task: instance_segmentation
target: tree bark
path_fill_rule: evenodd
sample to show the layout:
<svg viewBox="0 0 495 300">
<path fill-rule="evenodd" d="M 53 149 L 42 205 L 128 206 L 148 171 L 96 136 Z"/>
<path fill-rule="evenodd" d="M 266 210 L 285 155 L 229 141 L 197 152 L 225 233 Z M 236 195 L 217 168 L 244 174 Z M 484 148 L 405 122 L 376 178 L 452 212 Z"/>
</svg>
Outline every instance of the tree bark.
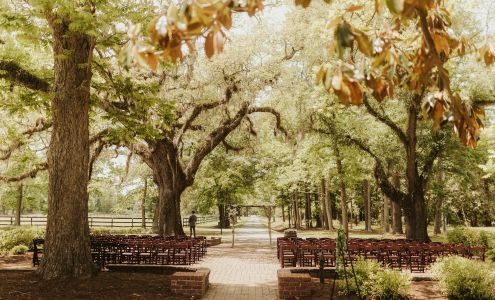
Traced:
<svg viewBox="0 0 495 300">
<path fill-rule="evenodd" d="M 443 183 L 445 179 L 443 170 L 441 170 L 438 175 L 438 179 L 439 181 L 442 185 L 442 187 L 437 198 L 435 202 L 435 207 L 434 226 L 434 235 L 438 235 L 441 234 L 442 220 L 442 216 L 443 196 Z"/>
<path fill-rule="evenodd" d="M 307 229 L 312 228 L 312 224 L 311 207 L 311 195 L 310 190 L 306 183 L 304 184 L 305 190 L 305 219 L 306 227 Z"/>
<path fill-rule="evenodd" d="M 326 179 L 322 177 L 321 182 L 321 188 L 320 186 L 321 194 L 320 199 L 321 204 L 322 218 L 322 224 L 324 229 L 326 230 L 330 230 L 330 224 L 328 214 L 327 201 L 328 203 L 327 190 L 327 186 Z"/>
<path fill-rule="evenodd" d="M 325 180 L 325 196 L 326 212 L 329 230 L 334 230 L 333 221 L 333 215 L 332 211 L 333 209 L 333 205 L 334 201 L 331 200 L 334 198 L 332 198 L 329 187 L 328 182 L 328 180 Z"/>
<path fill-rule="evenodd" d="M 18 186 L 18 195 L 17 199 L 16 208 L 15 225 L 20 227 L 21 223 L 22 203 L 23 201 L 23 186 L 22 181 Z"/>
<path fill-rule="evenodd" d="M 67 16 L 48 15 L 48 20 L 53 33 L 54 71 L 55 76 L 51 106 L 53 121 L 52 134 L 48 154 L 49 175 L 48 196 L 48 217 L 44 248 L 44 256 L 37 272 L 45 279 L 73 277 L 79 278 L 90 277 L 92 272 L 92 260 L 90 250 L 90 243 L 88 217 L 88 194 L 87 190 L 89 175 L 89 113 L 92 54 L 94 47 L 94 38 L 87 35 L 69 30 L 70 21 Z"/>
<path fill-rule="evenodd" d="M 365 217 L 365 230 L 367 231 L 371 231 L 371 214 L 370 187 L 370 183 L 368 179 L 364 179 L 363 182 L 363 194 Z"/>
<path fill-rule="evenodd" d="M 347 208 L 347 201 L 346 186 L 344 178 L 344 172 L 342 160 L 340 153 L 340 149 L 339 148 L 336 139 L 334 142 L 334 150 L 336 158 L 337 166 L 337 171 L 339 176 L 340 182 L 341 201 L 342 221 L 341 223 L 347 236 L 349 235 L 348 215 Z"/>
<path fill-rule="evenodd" d="M 153 171 L 153 177 L 158 189 L 159 200 L 158 225 L 158 234 L 161 236 L 175 235 L 176 236 L 184 236 L 185 234 L 183 229 L 180 208 L 180 198 L 182 193 L 189 185 L 184 174 L 183 169 L 179 166 L 179 162 L 177 156 L 177 149 L 166 141 L 164 140 L 153 143 L 153 150 L 150 155 L 150 161 L 147 162 Z"/>
<path fill-rule="evenodd" d="M 142 228 L 146 228 L 146 205 L 145 207 L 146 202 L 148 185 L 148 179 L 146 176 L 144 179 L 144 186 L 143 195 L 141 203 L 141 212 L 142 224 Z"/>
<path fill-rule="evenodd" d="M 402 215 L 401 207 L 400 206 L 396 201 L 392 201 L 391 203 L 392 207 L 392 232 L 395 234 L 403 234 Z M 400 178 L 398 173 L 395 173 L 393 177 L 394 185 L 396 189 L 400 190 Z"/>
<path fill-rule="evenodd" d="M 383 221 L 383 226 L 384 232 L 388 233 L 390 231 L 389 220 L 389 198 L 386 196 L 384 196 L 383 205 L 383 218 L 382 223 Z"/>
</svg>

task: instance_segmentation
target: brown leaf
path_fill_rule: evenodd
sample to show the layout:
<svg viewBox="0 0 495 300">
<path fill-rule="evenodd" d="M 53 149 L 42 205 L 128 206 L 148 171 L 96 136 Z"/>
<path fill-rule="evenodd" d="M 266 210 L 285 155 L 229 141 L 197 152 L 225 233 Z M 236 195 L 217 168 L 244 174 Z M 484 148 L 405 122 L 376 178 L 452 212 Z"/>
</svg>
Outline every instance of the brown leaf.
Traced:
<svg viewBox="0 0 495 300">
<path fill-rule="evenodd" d="M 370 57 L 373 55 L 373 48 L 371 40 L 368 37 L 365 33 L 359 30 L 355 29 L 354 28 L 353 33 L 353 34 L 358 46 L 358 48 L 365 56 Z"/>
<path fill-rule="evenodd" d="M 232 28 L 232 14 L 230 8 L 227 8 L 218 18 L 219 22 L 228 30 Z"/>
<path fill-rule="evenodd" d="M 207 36 L 205 40 L 205 53 L 208 58 L 209 58 L 213 57 L 215 53 L 214 38 L 214 32 L 212 31 L 210 31 Z"/>
<path fill-rule="evenodd" d="M 158 60 L 157 56 L 153 53 L 148 53 L 147 56 L 147 62 L 150 67 L 153 71 L 156 71 L 158 64 Z"/>
<path fill-rule="evenodd" d="M 449 41 L 446 37 L 440 34 L 432 33 L 432 37 L 434 41 L 435 47 L 438 53 L 443 53 L 447 56 L 450 52 Z"/>
<path fill-rule="evenodd" d="M 351 13 L 357 11 L 358 11 L 364 8 L 364 5 L 353 5 L 346 8 L 346 12 L 350 12 Z"/>
</svg>

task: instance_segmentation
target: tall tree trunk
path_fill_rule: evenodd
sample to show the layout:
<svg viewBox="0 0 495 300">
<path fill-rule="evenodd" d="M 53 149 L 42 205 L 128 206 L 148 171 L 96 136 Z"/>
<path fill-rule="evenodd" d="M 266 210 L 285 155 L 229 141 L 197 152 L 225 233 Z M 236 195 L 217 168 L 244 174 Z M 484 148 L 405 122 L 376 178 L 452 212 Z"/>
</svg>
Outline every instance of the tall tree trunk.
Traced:
<svg viewBox="0 0 495 300">
<path fill-rule="evenodd" d="M 285 198 L 282 198 L 281 204 L 282 218 L 283 223 L 285 223 L 285 210 L 284 206 Z"/>
<path fill-rule="evenodd" d="M 438 235 L 441 234 L 442 220 L 442 216 L 443 196 L 443 183 L 445 179 L 443 170 L 440 170 L 438 177 L 439 182 L 442 184 L 442 187 L 437 198 L 435 202 L 435 206 L 434 227 L 434 235 Z"/>
<path fill-rule="evenodd" d="M 146 176 L 144 179 L 144 186 L 143 195 L 141 203 L 141 212 L 142 224 L 142 228 L 146 228 L 146 203 L 148 184 L 148 179 Z"/>
<path fill-rule="evenodd" d="M 371 212 L 370 187 L 370 183 L 368 179 L 364 179 L 363 182 L 363 194 L 365 217 L 365 230 L 367 231 L 371 231 Z"/>
<path fill-rule="evenodd" d="M 395 234 L 403 234 L 402 215 L 402 211 L 400 206 L 396 201 L 392 201 L 391 203 L 392 207 L 392 232 Z M 394 173 L 393 180 L 394 185 L 396 189 L 400 190 L 400 178 L 398 173 Z"/>
<path fill-rule="evenodd" d="M 327 195 L 327 191 L 326 182 L 325 178 L 321 178 L 321 186 L 320 188 L 321 194 L 320 198 L 322 215 L 322 224 L 324 229 L 326 230 L 330 230 L 329 223 L 328 213 L 327 202 L 328 202 Z"/>
<path fill-rule="evenodd" d="M 389 203 L 390 201 L 388 197 L 386 196 L 384 196 L 383 201 L 383 226 L 384 232 L 388 233 L 390 231 L 389 220 Z"/>
<path fill-rule="evenodd" d="M 155 233 L 159 231 L 158 226 L 159 208 L 160 202 L 159 204 L 159 199 L 156 199 L 155 207 L 153 215 L 153 218 L 152 231 L 155 232 Z"/>
<path fill-rule="evenodd" d="M 333 207 L 333 202 L 328 183 L 328 180 L 325 180 L 325 197 L 326 211 L 328 227 L 329 230 L 333 230 L 334 229 L 333 222 L 333 212 L 332 214 Z"/>
<path fill-rule="evenodd" d="M 295 191 L 294 194 L 294 222 L 296 230 L 301 228 L 301 216 L 299 206 L 299 195 L 298 191 Z"/>
<path fill-rule="evenodd" d="M 291 217 L 292 205 L 289 203 L 287 206 L 287 211 L 288 223 L 288 227 L 291 228 L 292 222 L 291 223 L 292 219 L 291 221 L 292 218 Z"/>
<path fill-rule="evenodd" d="M 48 196 L 48 217 L 44 247 L 44 256 L 38 270 L 39 274 L 45 279 L 71 277 L 90 277 L 92 269 L 88 217 L 88 194 L 87 189 L 89 177 L 89 114 L 92 55 L 94 47 L 94 38 L 82 33 L 75 32 L 69 29 L 71 22 L 67 16 L 61 16 L 49 15 L 48 20 L 53 33 L 54 75 L 53 97 L 51 104 L 51 110 L 53 118 L 52 134 L 48 154 L 49 173 Z"/>
<path fill-rule="evenodd" d="M 161 236 L 173 235 L 180 236 L 184 236 L 185 234 L 183 229 L 180 208 L 180 201 L 181 195 L 188 185 L 184 174 L 179 164 L 176 154 L 176 149 L 165 141 L 159 141 L 154 144 L 153 151 L 151 152 L 149 166 L 152 167 L 154 180 L 158 188 L 159 202 L 158 225 L 158 234 Z"/>
<path fill-rule="evenodd" d="M 346 187 L 344 177 L 344 173 L 341 155 L 340 154 L 340 150 L 338 146 L 336 139 L 334 142 L 334 150 L 336 158 L 337 164 L 337 170 L 339 177 L 340 183 L 341 203 L 342 219 L 341 224 L 347 236 L 349 235 L 348 215 L 347 208 L 347 200 Z"/>
<path fill-rule="evenodd" d="M 404 202 L 404 215 L 407 220 L 406 231 L 406 238 L 421 241 L 429 241 L 427 230 L 427 210 L 424 192 L 424 182 L 420 177 L 417 168 L 417 151 L 416 147 L 417 141 L 417 123 L 418 107 L 421 99 L 417 95 L 409 107 L 407 135 L 408 139 L 406 157 L 407 198 Z"/>
<path fill-rule="evenodd" d="M 305 182 L 304 188 L 305 186 L 305 218 L 306 228 L 308 229 L 312 227 L 311 205 L 311 195 L 310 190 L 306 183 Z"/>
<path fill-rule="evenodd" d="M 15 225 L 20 227 L 21 223 L 22 203 L 23 201 L 23 186 L 22 181 L 18 186 L 18 194 L 16 206 Z"/>
<path fill-rule="evenodd" d="M 314 194 L 314 201 L 316 213 L 315 215 L 316 219 L 316 227 L 319 228 L 323 228 L 323 212 L 320 201 L 321 201 L 319 195 L 320 195 L 320 191 L 319 193 L 318 188 L 316 188 L 316 192 Z"/>
</svg>

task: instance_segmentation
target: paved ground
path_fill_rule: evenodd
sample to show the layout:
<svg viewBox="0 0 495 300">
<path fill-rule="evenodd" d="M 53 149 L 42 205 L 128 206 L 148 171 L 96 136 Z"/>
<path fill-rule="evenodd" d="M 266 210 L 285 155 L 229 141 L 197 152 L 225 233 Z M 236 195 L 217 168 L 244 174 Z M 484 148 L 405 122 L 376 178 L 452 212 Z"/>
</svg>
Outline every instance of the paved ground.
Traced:
<svg viewBox="0 0 495 300">
<path fill-rule="evenodd" d="M 281 236 L 275 232 L 272 233 L 272 248 L 269 244 L 269 237 L 267 227 L 262 224 L 260 218 L 256 216 L 250 216 L 243 220 L 241 227 L 236 229 L 235 248 L 231 247 L 231 231 L 225 231 L 222 240 L 222 244 L 209 248 L 207 256 L 198 266 L 211 268 L 210 279 L 211 286 L 207 294 L 203 299 L 227 300 L 260 300 L 277 299 L 277 270 L 279 266 L 276 256 L 276 237 Z"/>
</svg>

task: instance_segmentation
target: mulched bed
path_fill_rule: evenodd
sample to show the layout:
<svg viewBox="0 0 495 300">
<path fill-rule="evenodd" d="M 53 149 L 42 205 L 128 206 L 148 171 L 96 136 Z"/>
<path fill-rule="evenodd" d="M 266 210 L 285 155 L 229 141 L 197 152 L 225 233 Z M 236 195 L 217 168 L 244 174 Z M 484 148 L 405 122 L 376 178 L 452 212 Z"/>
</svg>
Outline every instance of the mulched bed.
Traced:
<svg viewBox="0 0 495 300">
<path fill-rule="evenodd" d="M 83 280 L 73 279 L 43 281 L 32 271 L 5 271 L 0 271 L 0 299 L 165 299 L 169 300 L 188 299 L 195 299 L 175 296 L 170 295 L 170 292 L 164 286 L 163 275 L 151 274 L 147 274 L 102 272 L 93 278 Z"/>
</svg>

